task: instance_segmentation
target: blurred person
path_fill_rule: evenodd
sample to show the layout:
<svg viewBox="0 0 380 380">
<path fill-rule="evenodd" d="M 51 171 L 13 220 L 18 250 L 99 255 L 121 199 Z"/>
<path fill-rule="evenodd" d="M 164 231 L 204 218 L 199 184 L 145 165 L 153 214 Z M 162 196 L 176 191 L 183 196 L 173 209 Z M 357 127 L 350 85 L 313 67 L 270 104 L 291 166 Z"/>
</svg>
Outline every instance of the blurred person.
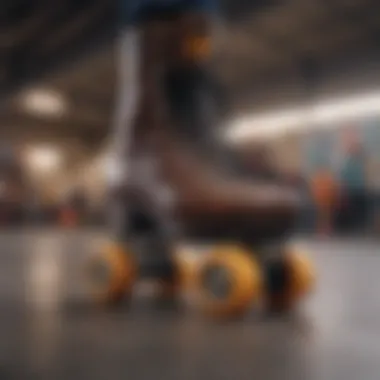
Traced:
<svg viewBox="0 0 380 380">
<path fill-rule="evenodd" d="M 372 228 L 375 235 L 376 236 L 380 237 L 380 164 L 377 168 L 376 175 L 375 173 L 376 178 L 374 182 L 373 183 L 371 201 L 372 210 L 371 215 Z"/>
<path fill-rule="evenodd" d="M 19 226 L 24 220 L 25 215 L 24 211 L 24 202 L 29 191 L 27 178 L 25 169 L 20 158 L 18 150 L 11 146 L 0 146 L 0 164 L 1 198 L 2 204 L 1 209 L 2 219 L 5 223 L 10 225 Z"/>
<path fill-rule="evenodd" d="M 330 169 L 324 167 L 319 169 L 311 179 L 311 189 L 317 210 L 316 209 L 317 215 L 316 217 L 317 221 L 317 231 L 322 235 L 327 235 L 331 234 L 333 227 L 334 213 L 337 199 L 338 189 L 337 183 Z"/>
<path fill-rule="evenodd" d="M 368 178 L 368 186 L 367 203 L 366 201 L 367 209 L 366 215 L 367 213 L 368 226 L 368 232 L 376 236 L 380 236 L 380 162 L 372 162 L 371 167 Z"/>
<path fill-rule="evenodd" d="M 341 217 L 344 229 L 349 231 L 358 230 L 363 230 L 368 226 L 369 198 L 370 198 L 366 175 L 366 155 L 364 147 L 359 140 L 356 135 L 351 133 L 345 141 L 345 150 L 342 164 L 339 169 L 339 178 L 341 190 L 342 203 L 341 208 Z"/>
<path fill-rule="evenodd" d="M 299 233 L 304 234 L 308 234 L 315 230 L 316 209 L 316 205 L 315 200 L 313 196 L 312 185 L 305 175 L 303 175 L 299 172 L 295 171 L 291 171 L 287 173 L 287 182 L 291 186 L 299 190 L 302 196 L 302 202 L 303 204 L 299 218 L 298 227 Z"/>
</svg>

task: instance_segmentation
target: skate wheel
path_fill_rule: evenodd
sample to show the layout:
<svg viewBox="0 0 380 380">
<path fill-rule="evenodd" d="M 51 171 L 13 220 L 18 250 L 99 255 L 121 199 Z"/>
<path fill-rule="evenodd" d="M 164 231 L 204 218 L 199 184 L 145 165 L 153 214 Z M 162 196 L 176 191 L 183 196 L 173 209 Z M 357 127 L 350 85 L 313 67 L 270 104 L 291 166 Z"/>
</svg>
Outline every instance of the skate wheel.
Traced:
<svg viewBox="0 0 380 380">
<path fill-rule="evenodd" d="M 315 271 L 313 266 L 307 255 L 300 253 L 301 252 L 291 251 L 286 257 L 287 264 L 289 268 L 291 275 L 290 288 L 290 292 L 293 299 L 298 299 L 306 295 L 311 291 L 313 286 L 315 282 Z"/>
<path fill-rule="evenodd" d="M 305 255 L 295 251 L 289 251 L 280 261 L 273 264 L 271 269 L 273 269 L 273 265 L 277 267 L 277 273 L 272 271 L 272 275 L 269 281 L 277 281 L 277 289 L 268 291 L 268 306 L 272 309 L 280 311 L 287 310 L 291 308 L 307 294 L 310 292 L 315 281 L 315 276 L 312 264 Z"/>
<path fill-rule="evenodd" d="M 121 301 L 126 294 L 130 294 L 133 286 L 136 274 L 136 267 L 131 254 L 121 247 L 116 245 L 109 245 L 102 252 L 91 259 L 87 268 L 88 278 L 93 297 L 102 304 L 115 304 Z"/>
<path fill-rule="evenodd" d="M 253 257 L 251 253 L 236 247 L 222 247 L 214 250 L 209 258 L 206 259 L 199 271 L 199 275 L 197 281 L 200 288 L 201 300 L 201 306 L 206 315 L 223 318 L 236 317 L 240 316 L 246 312 L 252 304 L 252 301 L 259 296 L 262 282 L 260 269 Z"/>
</svg>

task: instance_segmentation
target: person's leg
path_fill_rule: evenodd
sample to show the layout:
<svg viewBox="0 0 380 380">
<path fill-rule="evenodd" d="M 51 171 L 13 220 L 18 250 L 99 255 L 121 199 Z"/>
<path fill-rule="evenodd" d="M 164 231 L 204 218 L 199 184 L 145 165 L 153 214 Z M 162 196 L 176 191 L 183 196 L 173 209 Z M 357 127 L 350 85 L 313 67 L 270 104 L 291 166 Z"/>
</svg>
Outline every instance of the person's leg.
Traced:
<svg viewBox="0 0 380 380">
<path fill-rule="evenodd" d="M 301 214 L 299 219 L 298 228 L 301 234 L 309 234 L 313 232 L 315 227 L 315 223 L 316 213 L 315 206 L 312 200 L 308 197 L 303 204 L 305 205 L 302 207 Z"/>
<path fill-rule="evenodd" d="M 345 188 L 344 195 L 344 203 L 343 203 L 340 211 L 340 215 L 341 227 L 343 233 L 346 234 L 350 231 L 352 222 L 352 215 L 351 194 L 349 190 Z"/>
<path fill-rule="evenodd" d="M 356 189 L 352 191 L 351 198 L 351 211 L 352 209 L 351 217 L 351 227 L 353 232 L 357 233 L 361 233 L 364 231 L 365 219 L 365 200 L 364 191 L 360 189 Z"/>
<path fill-rule="evenodd" d="M 368 213 L 368 204 L 369 200 L 368 199 L 369 197 L 366 189 L 364 188 L 360 190 L 359 195 L 359 202 L 358 207 L 360 207 L 360 210 L 358 210 L 359 214 L 359 218 L 361 221 L 360 226 L 359 224 L 359 229 L 361 233 L 367 233 L 368 231 L 369 224 Z"/>
<path fill-rule="evenodd" d="M 375 191 L 373 195 L 373 216 L 372 214 L 374 230 L 375 236 L 379 236 L 380 238 L 380 192 L 376 191 Z"/>
<path fill-rule="evenodd" d="M 364 232 L 365 228 L 366 220 L 366 196 L 363 189 L 356 189 L 351 191 L 351 226 L 352 232 L 360 233 Z"/>
</svg>

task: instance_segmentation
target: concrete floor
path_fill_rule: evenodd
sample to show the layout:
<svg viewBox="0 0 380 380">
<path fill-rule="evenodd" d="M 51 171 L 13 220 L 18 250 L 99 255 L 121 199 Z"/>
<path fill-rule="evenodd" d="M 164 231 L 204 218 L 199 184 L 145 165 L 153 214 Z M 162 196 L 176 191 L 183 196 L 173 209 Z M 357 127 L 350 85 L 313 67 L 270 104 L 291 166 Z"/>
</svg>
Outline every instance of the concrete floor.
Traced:
<svg viewBox="0 0 380 380">
<path fill-rule="evenodd" d="M 374 242 L 335 242 L 304 243 L 306 249 L 312 253 L 319 273 L 319 283 L 316 292 L 296 315 L 283 319 L 264 319 L 252 314 L 243 321 L 223 325 L 206 322 L 190 310 L 159 308 L 142 301 L 136 302 L 129 312 L 126 307 L 116 311 L 100 310 L 85 302 L 80 265 L 100 238 L 97 234 L 46 232 L 10 232 L 0 234 L 0 379 L 92 379 L 138 379 L 173 380 L 184 379 L 231 380 L 323 379 L 330 380 L 378 380 L 380 371 L 380 252 Z"/>
</svg>

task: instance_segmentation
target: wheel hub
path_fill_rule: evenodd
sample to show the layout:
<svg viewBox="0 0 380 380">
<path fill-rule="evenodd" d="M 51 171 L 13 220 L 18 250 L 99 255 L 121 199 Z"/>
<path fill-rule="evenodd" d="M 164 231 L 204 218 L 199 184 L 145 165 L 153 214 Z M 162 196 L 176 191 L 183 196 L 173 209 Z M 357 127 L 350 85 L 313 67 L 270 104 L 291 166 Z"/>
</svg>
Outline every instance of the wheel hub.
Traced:
<svg viewBox="0 0 380 380">
<path fill-rule="evenodd" d="M 218 299 L 226 299 L 231 292 L 232 288 L 232 283 L 230 274 L 227 269 L 221 266 L 214 266 L 206 269 L 204 273 L 203 278 L 202 284 L 204 288 L 208 292 L 214 297 Z"/>
<path fill-rule="evenodd" d="M 94 283 L 101 285 L 106 284 L 108 283 L 111 276 L 110 270 L 109 266 L 104 262 L 99 260 L 94 262 L 93 262 L 90 269 L 90 277 Z"/>
</svg>

